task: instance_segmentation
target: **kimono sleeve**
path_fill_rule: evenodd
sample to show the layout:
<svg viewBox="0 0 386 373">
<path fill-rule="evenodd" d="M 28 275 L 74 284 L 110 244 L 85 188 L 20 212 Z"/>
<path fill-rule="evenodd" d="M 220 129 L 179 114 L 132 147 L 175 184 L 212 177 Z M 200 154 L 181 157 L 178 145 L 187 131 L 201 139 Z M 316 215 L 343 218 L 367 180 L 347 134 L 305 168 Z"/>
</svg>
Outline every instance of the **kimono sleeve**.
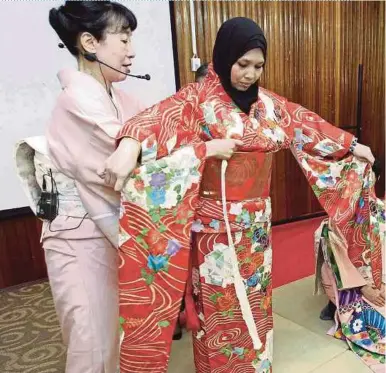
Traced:
<svg viewBox="0 0 386 373">
<path fill-rule="evenodd" d="M 322 158 L 342 159 L 347 154 L 354 139 L 353 135 L 329 123 L 315 113 L 297 104 L 287 101 L 286 105 L 286 109 L 290 116 L 291 124 L 286 131 L 292 131 L 289 135 L 293 140 L 293 144 L 308 154 Z"/>
<path fill-rule="evenodd" d="M 293 133 L 291 150 L 307 179 L 313 191 L 319 202 L 328 215 L 335 232 L 339 238 L 333 246 L 340 249 L 335 252 L 335 261 L 339 266 L 345 280 L 342 284 L 342 288 L 348 288 L 362 286 L 367 282 L 364 281 L 379 283 L 380 273 L 378 266 L 379 261 L 379 251 L 372 248 L 371 232 L 369 214 L 374 183 L 371 178 L 371 166 L 355 158 L 349 151 L 354 136 L 330 124 L 315 114 L 296 104 L 288 103 L 288 109 L 291 115 L 292 122 L 288 127 Z"/>
<path fill-rule="evenodd" d="M 200 136 L 201 132 L 201 128 L 199 119 L 201 110 L 199 104 L 200 101 L 198 92 L 195 84 L 190 84 L 183 88 L 174 95 L 147 109 L 132 118 L 126 122 L 117 135 L 117 142 L 126 136 L 132 138 L 142 143 L 142 163 L 163 157 L 169 154 L 180 147 L 188 145 L 193 146 L 198 145 L 202 148 L 203 141 Z"/>
<path fill-rule="evenodd" d="M 117 138 L 132 137 L 142 143 L 142 164 L 132 172 L 123 188 L 121 196 L 121 212 L 119 241 L 121 262 L 120 267 L 121 293 L 125 293 L 132 268 L 138 267 L 138 257 L 146 258 L 144 267 L 140 271 L 140 275 L 147 285 L 151 285 L 156 275 L 164 278 L 172 276 L 184 278 L 180 283 L 184 289 L 189 258 L 191 229 L 199 198 L 200 185 L 206 158 L 206 146 L 201 137 L 199 98 L 196 88 L 191 85 L 184 88 L 174 95 L 139 114 L 125 124 Z M 173 265 L 176 255 L 178 255 L 178 266 Z"/>
<path fill-rule="evenodd" d="M 287 109 L 291 118 L 291 123 L 286 129 L 291 139 L 291 150 L 307 178 L 311 187 L 322 206 L 331 218 L 338 210 L 336 204 L 332 204 L 331 201 L 341 199 L 344 193 L 342 180 L 350 181 L 350 179 L 346 180 L 346 171 L 350 165 L 350 160 L 346 161 L 349 157 L 349 150 L 354 136 L 330 124 L 316 114 L 294 103 L 287 102 Z M 357 190 L 360 186 L 356 183 L 350 187 Z"/>
</svg>

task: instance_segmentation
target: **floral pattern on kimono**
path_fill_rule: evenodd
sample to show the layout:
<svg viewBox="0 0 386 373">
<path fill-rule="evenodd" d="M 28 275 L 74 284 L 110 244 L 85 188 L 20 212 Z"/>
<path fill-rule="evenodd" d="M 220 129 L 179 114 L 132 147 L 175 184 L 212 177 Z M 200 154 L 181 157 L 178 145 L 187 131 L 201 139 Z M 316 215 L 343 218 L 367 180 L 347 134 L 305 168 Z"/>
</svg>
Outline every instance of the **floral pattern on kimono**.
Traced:
<svg viewBox="0 0 386 373">
<path fill-rule="evenodd" d="M 385 208 L 384 201 L 376 198 L 374 190 L 375 178 L 369 165 L 353 157 L 349 157 L 338 166 L 329 165 L 324 172 L 331 174 L 330 186 L 335 184 L 341 192 L 341 200 L 332 199 L 333 206 L 339 213 L 324 221 L 316 233 L 315 247 L 317 258 L 317 268 L 320 269 L 323 262 L 330 268 L 334 279 L 333 287 L 338 308 L 337 317 L 337 323 L 330 333 L 336 337 L 345 340 L 351 349 L 375 372 L 384 372 L 385 354 L 385 336 L 386 332 L 384 308 L 374 305 L 362 295 L 360 288 L 365 285 L 376 285 L 384 281 L 382 269 L 382 255 L 385 249 Z M 327 187 L 322 181 L 317 190 Z"/>
<path fill-rule="evenodd" d="M 120 248 L 120 306 L 122 337 L 120 367 L 121 373 L 140 372 L 166 373 L 171 340 L 182 297 L 189 277 L 187 292 L 195 295 L 194 313 L 197 318 L 194 341 L 196 369 L 200 373 L 242 372 L 249 373 L 267 373 L 272 371 L 272 284 L 271 273 L 272 253 L 270 233 L 271 206 L 269 197 L 270 171 L 260 182 L 267 195 L 249 200 L 227 201 L 226 208 L 237 253 L 238 264 L 261 343 L 261 349 L 254 349 L 236 296 L 230 266 L 229 248 L 221 202 L 199 196 L 205 166 L 207 162 L 205 141 L 219 138 L 238 138 L 244 140 L 240 152 L 254 152 L 263 158 L 274 152 L 292 147 L 303 169 L 308 166 L 307 157 L 337 161 L 347 155 L 353 136 L 331 125 L 314 113 L 260 87 L 259 97 L 248 116 L 240 111 L 223 89 L 218 77 L 210 66 L 208 75 L 203 84 L 189 84 L 174 95 L 134 117 L 125 124 L 117 138 L 131 137 L 142 143 L 142 164 L 130 177 L 122 193 Z M 332 190 L 319 190 L 322 203 L 330 214 L 334 214 L 333 208 L 324 199 L 324 192 L 334 194 Z M 314 189 L 319 177 L 312 178 L 306 175 Z"/>
</svg>

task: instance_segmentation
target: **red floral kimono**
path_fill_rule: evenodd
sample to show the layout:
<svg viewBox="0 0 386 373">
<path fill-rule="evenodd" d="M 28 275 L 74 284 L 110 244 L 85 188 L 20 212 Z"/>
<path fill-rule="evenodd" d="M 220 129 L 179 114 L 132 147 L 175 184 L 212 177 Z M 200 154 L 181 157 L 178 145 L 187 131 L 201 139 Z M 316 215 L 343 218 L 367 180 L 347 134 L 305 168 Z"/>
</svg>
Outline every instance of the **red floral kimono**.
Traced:
<svg viewBox="0 0 386 373">
<path fill-rule="evenodd" d="M 252 106 L 250 114 L 246 115 L 237 108 L 222 87 L 218 78 L 211 67 L 204 83 L 188 85 L 171 97 L 148 109 L 127 122 L 117 137 L 133 137 L 142 143 L 142 164 L 131 175 L 122 193 L 120 244 L 120 271 L 121 373 L 166 373 L 173 332 L 185 290 L 188 322 L 193 330 L 196 371 L 200 373 L 272 373 L 272 290 L 271 205 L 269 197 L 272 153 L 291 148 L 320 200 L 330 215 L 337 213 L 328 201 L 342 192 L 331 185 L 330 180 L 339 176 L 321 174 L 318 164 L 319 160 L 326 159 L 335 162 L 345 157 L 353 139 L 351 135 L 331 125 L 312 112 L 264 89 L 260 89 L 258 101 Z M 245 144 L 227 164 L 214 159 L 207 159 L 205 142 L 217 138 L 241 138 Z"/>
</svg>

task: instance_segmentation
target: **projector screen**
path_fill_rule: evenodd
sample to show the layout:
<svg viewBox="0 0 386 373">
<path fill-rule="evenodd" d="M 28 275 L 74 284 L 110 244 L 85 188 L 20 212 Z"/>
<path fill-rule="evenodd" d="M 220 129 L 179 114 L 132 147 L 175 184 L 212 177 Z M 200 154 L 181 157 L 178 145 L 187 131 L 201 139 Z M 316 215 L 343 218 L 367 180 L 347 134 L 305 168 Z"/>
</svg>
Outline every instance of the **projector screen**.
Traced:
<svg viewBox="0 0 386 373">
<path fill-rule="evenodd" d="M 67 67 L 76 67 L 76 61 L 67 50 L 58 48 L 59 39 L 47 21 L 50 8 L 63 5 L 65 1 L 36 1 L 0 2 L 0 167 L 1 176 L 0 211 L 29 205 L 16 175 L 13 157 L 14 144 L 19 140 L 31 136 L 43 135 L 50 114 L 60 90 L 57 73 L 61 69 Z M 133 62 L 132 73 L 141 75 L 148 74 L 152 76 L 150 81 L 128 78 L 118 86 L 130 93 L 137 95 L 138 99 L 148 106 L 174 93 L 176 89 L 175 82 L 173 52 L 169 5 L 169 1 L 120 1 L 133 11 L 138 20 L 138 27 L 132 37 L 136 57 Z"/>
</svg>

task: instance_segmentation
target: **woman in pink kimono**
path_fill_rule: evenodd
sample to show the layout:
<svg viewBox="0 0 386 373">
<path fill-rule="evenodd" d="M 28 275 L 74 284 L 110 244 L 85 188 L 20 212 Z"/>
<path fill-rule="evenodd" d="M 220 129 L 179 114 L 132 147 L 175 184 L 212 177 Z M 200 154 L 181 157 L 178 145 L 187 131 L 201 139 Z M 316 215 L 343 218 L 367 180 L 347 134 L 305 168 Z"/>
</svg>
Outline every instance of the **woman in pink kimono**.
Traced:
<svg viewBox="0 0 386 373">
<path fill-rule="evenodd" d="M 188 85 L 171 97 L 127 121 L 117 137 L 121 140 L 117 151 L 106 161 L 106 175 L 117 175 L 116 190 L 123 187 L 120 227 L 120 318 L 122 337 L 120 360 L 121 373 L 163 373 L 167 371 L 172 336 L 184 291 L 188 325 L 193 329 L 196 373 L 267 373 L 272 371 L 272 288 L 271 207 L 269 195 L 272 153 L 287 148 L 291 149 L 315 191 L 330 215 L 337 213 L 325 200 L 326 196 L 340 196 L 339 167 L 333 175 L 326 173 L 319 179 L 318 168 L 312 168 L 313 163 L 325 160 L 335 165 L 350 156 L 350 151 L 372 163 L 373 157 L 369 148 L 356 143 L 353 136 L 331 125 L 314 113 L 258 86 L 266 58 L 267 45 L 262 30 L 249 18 L 235 18 L 225 22 L 219 30 L 207 76 L 202 83 Z M 142 149 L 140 167 L 135 168 L 140 149 Z"/>
<path fill-rule="evenodd" d="M 50 284 L 67 351 L 66 373 L 117 373 L 119 351 L 117 259 L 119 203 L 121 195 L 106 185 L 97 170 L 115 149 L 115 138 L 123 122 L 141 110 L 136 101 L 113 87 L 112 83 L 124 80 L 127 76 L 103 65 L 88 56 L 93 56 L 122 72 L 129 73 L 134 53 L 131 44 L 132 32 L 137 28 L 137 20 L 133 13 L 122 5 L 108 1 L 67 1 L 65 5 L 50 11 L 49 21 L 66 47 L 78 62 L 78 70 L 61 70 L 58 75 L 62 90 L 58 98 L 46 133 L 47 149 L 35 153 L 34 165 L 40 189 L 50 189 L 51 184 L 50 171 L 55 181 L 53 185 L 59 192 L 59 215 L 50 223 L 44 222 L 42 238 Z M 32 193 L 34 197 L 39 197 L 39 193 Z M 44 173 L 46 182 L 42 183 Z"/>
</svg>

